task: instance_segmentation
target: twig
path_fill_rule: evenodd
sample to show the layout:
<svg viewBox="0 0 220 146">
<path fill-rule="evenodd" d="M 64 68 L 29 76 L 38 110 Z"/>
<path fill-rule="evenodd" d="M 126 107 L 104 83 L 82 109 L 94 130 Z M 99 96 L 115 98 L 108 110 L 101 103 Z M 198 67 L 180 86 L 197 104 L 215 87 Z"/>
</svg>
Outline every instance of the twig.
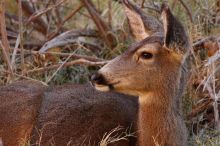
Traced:
<svg viewBox="0 0 220 146">
<path fill-rule="evenodd" d="M 178 0 L 174 0 L 172 4 L 172 9 L 174 9 L 176 5 L 177 1 Z"/>
<path fill-rule="evenodd" d="M 14 75 L 23 79 L 31 80 L 37 82 L 38 82 L 46 86 L 48 86 L 48 84 L 42 81 L 31 78 L 26 76 L 17 74 L 15 73 Z"/>
<path fill-rule="evenodd" d="M 193 109 L 191 113 L 187 115 L 187 119 L 190 119 L 205 111 L 207 109 L 211 107 L 212 107 L 213 100 L 211 99 L 209 99 L 204 102 L 198 105 Z"/>
<path fill-rule="evenodd" d="M 145 0 L 142 0 L 141 4 L 141 8 L 145 8 L 144 7 Z"/>
<path fill-rule="evenodd" d="M 55 10 L 55 16 L 56 14 L 55 18 L 57 18 L 57 22 L 55 19 L 56 27 L 56 31 L 51 33 L 51 34 L 48 35 L 48 38 L 49 40 L 56 36 L 63 28 L 64 30 L 63 25 L 64 24 L 60 16 L 59 9 L 58 11 L 59 7 L 56 7 Z M 54 3 L 57 1 L 53 0 L 53 4 Z"/>
<path fill-rule="evenodd" d="M 1 29 L 0 27 L 1 31 L 2 43 L 5 48 L 5 54 L 6 56 L 3 57 L 9 56 L 10 48 L 9 42 L 7 38 L 7 33 L 6 26 L 5 21 L 6 23 L 5 18 L 5 2 L 6 1 L 2 0 L 0 2 L 0 23 Z"/>
<path fill-rule="evenodd" d="M 98 58 L 89 56 L 76 54 L 68 53 L 52 52 L 43 52 L 35 51 L 25 50 L 24 48 L 24 52 L 28 54 L 38 55 L 42 54 L 43 56 L 43 54 L 48 55 L 58 55 L 63 57 L 67 57 L 71 55 L 71 58 L 78 59 L 86 59 L 86 60 L 94 62 L 98 62 L 105 61 L 105 60 Z M 17 51 L 22 51 L 19 49 L 17 49 Z"/>
<path fill-rule="evenodd" d="M 23 15 L 22 12 L 22 0 L 18 0 L 18 8 L 19 22 L 19 31 L 20 41 L 21 55 L 20 53 L 21 57 L 21 63 L 22 75 L 25 71 L 25 67 L 24 57 L 24 53 L 23 49 L 24 51 L 23 44 L 23 30 L 22 15 Z"/>
<path fill-rule="evenodd" d="M 12 75 L 13 74 L 12 67 L 11 66 L 9 57 L 5 55 L 7 54 L 6 53 L 5 51 L 6 49 L 3 45 L 1 41 L 0 42 L 0 46 L 2 49 L 4 56 L 5 56 L 7 57 L 5 59 L 5 61 L 8 67 L 10 75 L 11 74 Z"/>
<path fill-rule="evenodd" d="M 201 84 L 203 84 L 204 85 L 203 90 L 206 89 L 208 92 L 210 96 L 213 100 L 213 104 L 214 116 L 214 122 L 216 130 L 220 130 L 220 120 L 218 106 L 218 102 L 219 98 L 217 93 L 216 92 L 216 86 L 215 82 L 216 82 L 215 72 L 216 66 L 214 61 L 213 63 L 208 66 L 207 69 L 207 73 L 210 74 Z"/>
<path fill-rule="evenodd" d="M 95 44 L 91 44 L 86 42 L 81 42 L 84 40 L 79 40 L 79 37 L 95 37 L 93 36 L 97 37 L 96 32 L 97 31 L 91 30 L 80 30 L 74 31 L 76 30 L 72 30 L 65 32 L 57 36 L 51 40 L 47 42 L 41 47 L 40 52 L 46 52 L 48 49 L 56 47 L 63 46 L 65 45 L 79 42 L 87 44 L 94 46 L 95 46 Z"/>
<path fill-rule="evenodd" d="M 111 29 L 112 27 L 112 2 L 113 1 L 109 0 L 108 5 L 108 24 Z"/>
<path fill-rule="evenodd" d="M 40 48 L 43 44 L 45 42 L 39 42 L 35 40 L 29 40 L 31 41 L 26 41 L 23 43 L 24 47 L 31 48 L 31 47 L 35 47 Z M 10 41 L 10 45 L 14 45 L 15 47 L 16 43 L 17 40 L 11 40 Z M 16 39 L 19 37 L 17 36 L 16 36 Z"/>
<path fill-rule="evenodd" d="M 9 54 L 10 50 L 10 47 L 9 42 L 7 38 L 7 34 L 5 20 L 5 2 L 6 1 L 2 0 L 0 2 L 0 28 L 2 39 L 2 41 L 0 41 L 0 45 L 2 49 L 3 55 L 4 60 L 7 65 L 8 71 L 9 69 L 10 76 L 9 78 L 13 76 L 13 71 L 12 67 L 10 63 L 10 57 L 9 59 L 10 53 Z"/>
<path fill-rule="evenodd" d="M 215 39 L 217 37 L 213 36 L 209 36 L 205 38 L 198 41 L 194 43 L 193 42 L 193 47 L 196 47 L 200 45 L 209 40 Z"/>
<path fill-rule="evenodd" d="M 103 65 L 107 63 L 107 61 L 96 62 L 92 62 L 84 59 L 80 59 L 76 60 L 73 61 L 67 62 L 64 64 L 63 63 L 63 67 L 66 67 L 74 65 L 83 65 L 92 66 L 96 66 Z M 27 74 L 38 72 L 42 72 L 52 70 L 57 68 L 60 67 L 60 64 L 56 64 L 58 65 L 54 65 L 47 67 L 39 68 L 28 71 L 27 70 Z"/>
<path fill-rule="evenodd" d="M 185 3 L 184 4 L 183 0 L 178 0 L 183 6 L 185 9 L 189 17 L 191 22 L 193 22 L 193 18 L 191 13 L 189 9 Z"/>
<path fill-rule="evenodd" d="M 89 19 L 92 19 L 91 16 L 86 13 L 79 11 L 79 14 Z"/>
<path fill-rule="evenodd" d="M 68 56 L 65 60 L 58 68 L 53 74 L 46 82 L 47 83 L 49 83 L 57 73 L 64 65 L 66 62 L 67 64 L 67 62 L 71 57 L 74 53 L 75 52 L 78 50 L 76 49 L 75 51 Z"/>
<path fill-rule="evenodd" d="M 42 10 L 39 12 L 33 15 L 28 19 L 28 23 L 35 20 L 36 19 L 46 13 L 59 6 L 67 0 L 63 0 L 58 3 L 52 6 L 51 6 L 48 8 L 44 10 Z"/>
<path fill-rule="evenodd" d="M 97 0 L 97 8 L 99 12 L 101 8 L 100 0 Z"/>
<path fill-rule="evenodd" d="M 104 61 L 104 60 L 99 58 L 88 56 L 76 54 L 72 54 L 71 57 L 71 58 L 80 59 L 85 59 L 89 61 L 97 62 Z M 69 53 L 64 53 L 50 52 L 46 52 L 41 54 L 59 55 L 65 57 L 69 56 L 71 54 Z M 40 52 L 36 53 L 39 54 L 39 53 Z"/>
<path fill-rule="evenodd" d="M 56 17 L 55 15 L 56 19 L 57 17 L 58 22 L 57 23 L 57 27 L 60 27 L 62 23 L 62 19 L 59 12 L 59 7 L 56 7 L 55 10 Z M 53 4 L 55 5 L 56 4 L 56 0 L 53 0 Z"/>
<path fill-rule="evenodd" d="M 109 28 L 108 26 L 99 14 L 91 0 L 82 0 L 83 3 L 87 9 L 92 18 L 98 29 L 100 34 L 100 36 L 102 36 L 108 47 L 113 48 L 115 44 L 115 39 L 113 35 L 108 35 Z"/>
<path fill-rule="evenodd" d="M 59 24 L 56 30 L 56 32 L 54 32 L 48 35 L 49 37 L 48 36 L 49 40 L 53 38 L 57 35 L 64 24 L 72 17 L 84 6 L 81 2 L 77 7 L 77 8 L 73 10 L 70 14 L 65 17 L 63 21 Z"/>
<path fill-rule="evenodd" d="M 75 8 L 77 9 L 75 9 L 69 14 L 64 18 L 63 23 L 63 24 L 71 18 L 80 10 L 81 10 L 81 7 L 82 9 L 84 5 L 81 3 Z"/>
<path fill-rule="evenodd" d="M 11 62 L 12 67 L 15 71 L 15 62 L 16 56 L 20 42 L 20 35 L 18 35 L 15 46 L 13 52 Z M 23 51 L 24 53 L 24 48 Z"/>
<path fill-rule="evenodd" d="M 135 133 L 131 133 L 130 129 L 131 127 L 128 129 L 127 128 L 125 132 L 124 129 L 124 128 L 119 126 L 113 129 L 109 132 L 104 134 L 101 141 L 98 146 L 104 146 L 117 142 L 122 140 L 126 140 L 130 137 L 134 137 Z"/>
<path fill-rule="evenodd" d="M 210 91 L 211 88 L 207 88 L 210 89 L 208 90 L 211 96 L 211 92 L 212 91 L 213 96 L 212 97 L 214 101 L 213 105 L 214 113 L 214 118 L 215 126 L 216 130 L 220 130 L 220 120 L 219 116 L 218 103 L 219 97 L 217 96 L 215 88 L 216 88 L 215 81 L 216 83 L 215 73 L 215 69 L 216 67 L 214 62 L 212 65 L 211 63 L 211 68 L 212 74 L 211 72 L 212 76 L 212 82 L 211 80 L 212 84 L 212 90 L 211 91 Z"/>
<path fill-rule="evenodd" d="M 34 23 L 33 27 L 37 30 L 45 35 L 46 35 L 47 31 L 47 25 L 44 20 L 40 17 L 37 18 L 33 21 Z M 21 0 L 21 3 L 22 9 L 25 15 L 28 17 L 32 16 L 36 11 L 35 10 L 35 9 L 29 4 L 33 2 Z M 16 0 L 17 2 L 20 0 Z"/>
</svg>

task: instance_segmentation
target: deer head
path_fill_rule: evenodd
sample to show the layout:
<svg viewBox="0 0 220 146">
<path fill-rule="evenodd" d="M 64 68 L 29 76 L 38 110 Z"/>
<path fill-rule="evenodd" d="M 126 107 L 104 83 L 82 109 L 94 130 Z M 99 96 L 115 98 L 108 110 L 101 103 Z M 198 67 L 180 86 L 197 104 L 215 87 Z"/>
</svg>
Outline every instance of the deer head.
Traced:
<svg viewBox="0 0 220 146">
<path fill-rule="evenodd" d="M 146 93 L 157 92 L 163 90 L 168 90 L 171 88 L 178 88 L 180 83 L 181 73 L 182 64 L 184 63 L 189 47 L 189 41 L 185 31 L 181 23 L 174 17 L 169 8 L 165 2 L 162 6 L 162 12 L 163 28 L 161 28 L 160 22 L 153 19 L 143 19 L 149 17 L 143 14 L 144 13 L 131 4 L 126 0 L 124 0 L 125 9 L 134 38 L 138 41 L 129 47 L 127 51 L 123 54 L 117 57 L 111 61 L 99 70 L 96 74 L 92 76 L 92 82 L 96 89 L 103 91 L 107 91 L 112 90 L 128 94 L 141 96 L 141 94 Z M 149 25 L 151 20 L 156 26 Z M 156 27 L 157 29 L 153 29 Z"/>
</svg>

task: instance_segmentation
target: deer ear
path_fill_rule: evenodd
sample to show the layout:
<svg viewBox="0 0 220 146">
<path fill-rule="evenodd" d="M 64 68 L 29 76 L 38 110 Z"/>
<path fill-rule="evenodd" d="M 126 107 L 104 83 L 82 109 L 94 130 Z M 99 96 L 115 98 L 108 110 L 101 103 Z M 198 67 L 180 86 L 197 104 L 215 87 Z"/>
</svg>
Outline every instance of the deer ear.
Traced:
<svg viewBox="0 0 220 146">
<path fill-rule="evenodd" d="M 162 13 L 163 27 L 164 25 L 165 38 L 164 42 L 166 47 L 171 48 L 176 48 L 180 51 L 186 53 L 188 49 L 190 46 L 189 39 L 186 32 L 185 31 L 183 26 L 174 16 L 170 10 L 167 4 L 168 3 L 163 3 L 161 9 Z"/>
<path fill-rule="evenodd" d="M 132 34 L 136 41 L 140 41 L 153 34 L 156 32 L 163 32 L 163 28 L 161 23 L 155 18 L 151 16 L 146 15 L 141 9 L 134 5 L 129 2 L 129 0 L 123 0 L 123 3 L 125 7 L 125 12 L 127 16 L 129 23 Z"/>
</svg>

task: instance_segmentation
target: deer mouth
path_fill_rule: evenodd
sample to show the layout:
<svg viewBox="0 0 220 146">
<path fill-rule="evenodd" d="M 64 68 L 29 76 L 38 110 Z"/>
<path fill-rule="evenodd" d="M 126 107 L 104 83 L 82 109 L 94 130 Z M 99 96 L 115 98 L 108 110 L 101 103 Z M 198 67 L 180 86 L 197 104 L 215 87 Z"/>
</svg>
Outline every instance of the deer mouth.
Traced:
<svg viewBox="0 0 220 146">
<path fill-rule="evenodd" d="M 113 82 L 111 83 L 108 81 L 106 79 L 102 74 L 98 73 L 94 74 L 91 76 L 91 83 L 97 90 L 105 92 L 107 91 L 114 90 L 114 86 L 120 83 L 120 81 Z"/>
<path fill-rule="evenodd" d="M 118 82 L 110 83 L 103 84 L 99 84 L 91 82 L 92 84 L 96 89 L 97 90 L 104 92 L 110 91 L 114 90 L 115 87 L 113 87 L 121 82 L 119 80 Z"/>
<path fill-rule="evenodd" d="M 109 86 L 110 85 L 105 85 L 95 84 L 94 86 L 96 90 L 103 91 L 101 92 L 106 92 L 111 90 Z"/>
</svg>

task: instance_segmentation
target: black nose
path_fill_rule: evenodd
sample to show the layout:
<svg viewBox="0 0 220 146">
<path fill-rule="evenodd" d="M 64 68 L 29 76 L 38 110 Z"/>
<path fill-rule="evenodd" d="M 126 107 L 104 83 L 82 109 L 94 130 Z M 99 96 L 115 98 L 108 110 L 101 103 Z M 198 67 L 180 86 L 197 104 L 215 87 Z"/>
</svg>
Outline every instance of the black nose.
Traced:
<svg viewBox="0 0 220 146">
<path fill-rule="evenodd" d="M 96 73 L 92 75 L 91 78 L 91 82 L 97 84 L 105 84 L 105 80 L 102 74 L 98 73 Z"/>
</svg>

